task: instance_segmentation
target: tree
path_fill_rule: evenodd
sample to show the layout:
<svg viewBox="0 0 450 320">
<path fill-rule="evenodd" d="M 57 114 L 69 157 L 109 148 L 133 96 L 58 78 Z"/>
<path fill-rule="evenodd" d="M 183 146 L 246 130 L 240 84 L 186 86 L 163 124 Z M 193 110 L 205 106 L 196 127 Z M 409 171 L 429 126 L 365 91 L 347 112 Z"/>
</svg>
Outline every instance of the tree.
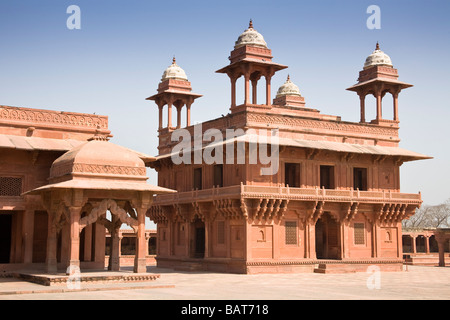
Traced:
<svg viewBox="0 0 450 320">
<path fill-rule="evenodd" d="M 415 214 L 407 220 L 403 220 L 402 223 L 403 228 L 442 228 L 450 226 L 450 198 L 441 204 L 432 206 L 427 205 L 423 205 L 420 209 L 417 209 Z"/>
</svg>

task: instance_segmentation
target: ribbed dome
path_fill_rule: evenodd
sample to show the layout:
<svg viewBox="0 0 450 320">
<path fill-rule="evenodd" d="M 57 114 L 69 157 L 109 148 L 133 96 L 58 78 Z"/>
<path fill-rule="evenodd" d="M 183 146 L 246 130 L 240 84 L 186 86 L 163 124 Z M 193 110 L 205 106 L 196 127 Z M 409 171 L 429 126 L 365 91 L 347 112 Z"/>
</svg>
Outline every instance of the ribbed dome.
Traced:
<svg viewBox="0 0 450 320">
<path fill-rule="evenodd" d="M 364 65 L 364 69 L 366 69 L 372 66 L 379 65 L 393 66 L 390 57 L 382 51 L 381 51 L 378 43 L 377 43 L 375 51 L 370 55 L 367 58 Z"/>
<path fill-rule="evenodd" d="M 164 81 L 168 79 L 175 79 L 188 81 L 188 79 L 184 70 L 176 64 L 176 60 L 177 59 L 173 58 L 173 62 L 164 72 L 162 77 L 161 82 Z"/>
<path fill-rule="evenodd" d="M 97 178 L 118 178 L 128 180 L 146 180 L 146 168 L 143 160 L 133 151 L 107 141 L 106 138 L 96 138 L 82 144 L 66 153 L 54 161 L 50 170 L 50 179 L 66 180 L 73 179 L 74 176 L 81 177 L 90 177 L 94 176 Z"/>
<path fill-rule="evenodd" d="M 300 90 L 299 90 L 298 86 L 291 82 L 289 74 L 288 77 L 285 83 L 281 86 L 280 87 L 277 92 L 276 98 L 278 98 L 282 96 L 290 95 L 294 95 L 301 96 Z"/>
<path fill-rule="evenodd" d="M 260 47 L 267 48 L 267 45 L 262 35 L 256 31 L 253 27 L 253 24 L 251 19 L 250 21 L 249 28 L 243 32 L 235 43 L 235 49 L 236 49 L 245 45 L 248 45 Z"/>
</svg>

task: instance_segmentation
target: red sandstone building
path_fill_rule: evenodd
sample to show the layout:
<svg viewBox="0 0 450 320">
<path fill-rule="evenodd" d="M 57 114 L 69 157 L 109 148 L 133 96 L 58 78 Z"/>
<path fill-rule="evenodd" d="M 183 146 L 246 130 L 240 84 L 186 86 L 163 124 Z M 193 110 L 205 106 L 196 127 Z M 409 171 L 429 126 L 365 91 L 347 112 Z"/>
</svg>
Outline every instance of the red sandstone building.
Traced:
<svg viewBox="0 0 450 320">
<path fill-rule="evenodd" d="M 191 105 L 200 95 L 193 93 L 185 72 L 175 62 L 165 70 L 156 94 L 147 99 L 155 101 L 159 109 L 159 156 L 149 165 L 158 170 L 158 186 L 177 190 L 177 194 L 157 195 L 148 215 L 158 226 L 157 266 L 242 273 L 311 271 L 319 264 L 319 271 L 338 269 L 365 270 L 368 265 L 376 264 L 385 270 L 400 270 L 403 261 L 401 220 L 409 218 L 421 204 L 421 194 L 400 193 L 400 167 L 404 162 L 430 158 L 423 155 L 400 148 L 398 98 L 400 91 L 412 85 L 398 80 L 398 74 L 389 57 L 377 45 L 375 51 L 367 57 L 356 84 L 347 89 L 357 93 L 360 98 L 360 122 L 342 121 L 339 116 L 325 115 L 313 108 L 307 107 L 298 87 L 289 79 L 278 89 L 275 99 L 271 98 L 271 82 L 277 71 L 288 68 L 273 61 L 272 53 L 263 38 L 251 25 L 240 35 L 229 58 L 230 64 L 217 71 L 230 77 L 231 88 L 231 107 L 228 115 L 202 123 L 200 133 L 190 122 Z M 204 135 L 210 129 L 217 129 L 224 136 L 215 146 L 233 145 L 237 151 L 239 143 L 245 147 L 245 162 L 229 164 L 224 154 L 221 163 L 194 162 L 196 148 L 207 151 L 211 141 L 195 145 L 195 137 Z M 261 175 L 261 169 L 267 168 L 266 164 L 249 162 L 254 136 L 276 128 L 279 143 L 278 170 L 273 175 Z M 188 158 L 194 161 L 174 164 L 173 157 L 179 140 L 172 141 L 174 133 L 182 127 L 183 107 L 186 111 L 186 130 L 192 138 Z M 365 119 L 365 102 L 368 96 L 376 98 L 376 119 Z M 394 119 L 385 119 L 381 113 L 389 96 Z M 244 97 L 237 97 L 236 83 L 240 77 L 244 77 Z M 260 81 L 264 78 L 265 101 L 257 101 Z M 230 128 L 241 133 L 228 140 L 225 131 Z M 172 122 L 172 106 L 177 109 L 176 126 Z M 163 114 L 167 109 L 167 123 L 163 123 Z"/>
<path fill-rule="evenodd" d="M 389 57 L 378 48 L 367 58 L 357 83 L 348 89 L 359 94 L 361 119 L 358 123 L 343 121 L 339 116 L 325 115 L 315 109 L 307 107 L 298 87 L 288 78 L 271 100 L 271 81 L 276 72 L 288 68 L 272 61 L 272 54 L 262 36 L 250 25 L 237 41 L 230 57 L 230 64 L 216 72 L 227 74 L 231 81 L 231 107 L 228 115 L 202 123 L 200 132 L 191 123 L 191 106 L 201 95 L 193 93 L 186 75 L 174 60 L 164 73 L 156 94 L 150 97 L 159 107 L 159 156 L 155 158 L 115 145 L 108 141 L 110 133 L 106 116 L 0 106 L 0 272 L 25 268 L 44 269 L 50 273 L 72 267 L 118 270 L 121 262 L 121 224 L 126 223 L 132 228 L 133 240 L 133 258 L 123 256 L 122 263 L 134 265 L 135 272 L 144 272 L 147 261 L 149 235 L 145 228 L 145 214 L 157 224 L 157 262 L 159 266 L 244 273 L 269 272 L 293 272 L 311 270 L 319 264 L 319 272 L 337 268 L 365 271 L 368 265 L 377 264 L 385 269 L 399 270 L 403 261 L 401 220 L 408 218 L 422 202 L 420 194 L 400 193 L 399 168 L 404 162 L 430 158 L 423 155 L 399 148 L 399 126 L 398 96 L 401 90 L 412 85 L 400 81 Z M 195 150 L 216 151 L 208 141 L 196 146 L 196 137 L 214 129 L 223 136 L 214 146 L 234 146 L 232 157 L 236 161 L 240 146 L 244 148 L 244 161 L 231 163 L 224 156 L 221 163 L 174 164 L 173 157 L 178 141 L 172 141 L 173 135 L 181 126 L 185 110 L 185 131 L 193 137 L 191 158 L 195 158 Z M 251 150 L 261 136 L 275 132 L 277 136 L 278 156 L 273 174 L 261 175 L 262 169 L 267 169 L 267 163 L 252 163 Z M 376 119 L 368 121 L 365 115 L 365 101 L 368 94 L 376 98 Z M 159 188 L 146 184 L 146 165 L 157 169 Z M 392 96 L 393 119 L 383 119 L 382 112 L 387 92 Z M 238 102 L 236 83 L 242 76 L 244 80 L 244 101 Z M 264 80 L 265 102 L 258 102 L 258 82 Z M 176 108 L 176 126 L 172 122 L 172 107 Z M 230 128 L 236 135 L 230 138 L 225 135 Z M 105 265 L 105 247 L 110 255 Z M 162 121 L 167 110 L 167 123 Z M 112 218 L 105 218 L 108 210 Z"/>
</svg>

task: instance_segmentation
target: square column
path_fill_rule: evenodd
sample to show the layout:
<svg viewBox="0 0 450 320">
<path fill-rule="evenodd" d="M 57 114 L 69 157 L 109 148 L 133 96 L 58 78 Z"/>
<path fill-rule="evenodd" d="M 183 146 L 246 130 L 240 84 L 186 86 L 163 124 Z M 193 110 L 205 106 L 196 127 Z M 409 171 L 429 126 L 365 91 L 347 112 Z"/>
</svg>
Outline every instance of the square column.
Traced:
<svg viewBox="0 0 450 320">
<path fill-rule="evenodd" d="M 69 268 L 66 270 L 69 275 L 71 270 L 79 270 L 80 266 L 80 227 L 79 225 L 81 213 L 81 207 L 69 207 L 70 215 L 70 231 L 69 235 L 70 239 L 69 250 Z"/>
<path fill-rule="evenodd" d="M 138 229 L 136 237 L 136 252 L 134 266 L 134 273 L 147 273 L 146 258 L 146 250 L 147 246 L 146 246 L 145 223 L 145 214 L 147 209 L 142 208 L 138 208 L 137 210 Z"/>
<path fill-rule="evenodd" d="M 118 227 L 114 227 L 119 224 L 118 223 L 119 218 L 115 215 L 112 215 L 111 219 L 112 221 L 112 226 L 110 231 L 111 237 L 111 246 L 109 262 L 108 269 L 110 271 L 119 271 L 120 269 L 120 246 L 121 246 L 119 234 L 120 225 L 120 223 Z"/>
<path fill-rule="evenodd" d="M 50 211 L 48 214 L 48 235 L 47 239 L 46 262 L 46 272 L 49 274 L 57 274 L 57 232 L 56 227 L 54 221 L 54 216 Z"/>
<path fill-rule="evenodd" d="M 24 212 L 23 229 L 23 231 L 22 231 L 24 239 L 23 238 L 24 243 L 23 252 L 23 262 L 26 263 L 32 263 L 33 249 L 34 224 L 34 214 L 35 214 L 34 210 L 30 209 L 29 209 Z"/>
</svg>

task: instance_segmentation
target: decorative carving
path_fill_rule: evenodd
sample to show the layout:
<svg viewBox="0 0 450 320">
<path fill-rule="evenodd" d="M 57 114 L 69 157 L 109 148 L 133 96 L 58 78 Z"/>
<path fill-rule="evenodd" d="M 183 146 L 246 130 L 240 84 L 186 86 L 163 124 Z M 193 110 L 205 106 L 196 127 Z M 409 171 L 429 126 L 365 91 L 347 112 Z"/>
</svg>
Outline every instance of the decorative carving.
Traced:
<svg viewBox="0 0 450 320">
<path fill-rule="evenodd" d="M 117 202 L 111 199 L 105 199 L 99 203 L 94 205 L 91 211 L 87 216 L 83 217 L 80 221 L 80 231 L 88 225 L 93 223 L 97 221 L 109 210 L 112 214 L 117 216 L 121 222 L 121 223 L 125 223 L 132 227 L 135 232 L 137 232 L 138 221 L 128 215 L 127 211 L 119 206 L 118 206 Z M 101 223 L 105 223 L 104 219 L 101 219 Z"/>
<path fill-rule="evenodd" d="M 66 164 L 58 166 L 54 166 L 52 169 L 50 178 L 58 177 L 73 173 L 81 173 L 104 174 L 124 175 L 129 176 L 146 176 L 146 169 L 143 167 L 114 166 L 108 165 L 83 164 L 79 163 L 74 164 L 68 163 L 70 164 Z"/>
<path fill-rule="evenodd" d="M 378 137 L 382 136 L 390 140 L 391 137 L 398 137 L 398 128 L 392 127 L 388 127 L 370 126 L 348 123 L 325 121 L 312 120 L 297 118 L 286 117 L 279 115 L 270 114 L 270 115 L 252 113 L 248 113 L 247 118 L 249 122 L 261 123 L 275 125 L 284 125 L 290 128 L 295 128 L 300 131 L 303 129 L 320 129 L 322 133 L 325 130 L 337 133 L 342 132 L 342 135 L 348 136 L 347 132 L 352 132 L 358 134 L 364 134 Z"/>
<path fill-rule="evenodd" d="M 53 126 L 58 125 L 80 129 L 80 128 L 91 128 L 93 129 L 98 128 L 106 130 L 108 129 L 108 118 L 105 116 L 101 116 L 84 114 L 53 111 L 11 107 L 5 106 L 0 106 L 0 120 L 19 121 L 27 124 L 32 123 L 34 127 L 36 124 L 40 125 Z"/>
</svg>

